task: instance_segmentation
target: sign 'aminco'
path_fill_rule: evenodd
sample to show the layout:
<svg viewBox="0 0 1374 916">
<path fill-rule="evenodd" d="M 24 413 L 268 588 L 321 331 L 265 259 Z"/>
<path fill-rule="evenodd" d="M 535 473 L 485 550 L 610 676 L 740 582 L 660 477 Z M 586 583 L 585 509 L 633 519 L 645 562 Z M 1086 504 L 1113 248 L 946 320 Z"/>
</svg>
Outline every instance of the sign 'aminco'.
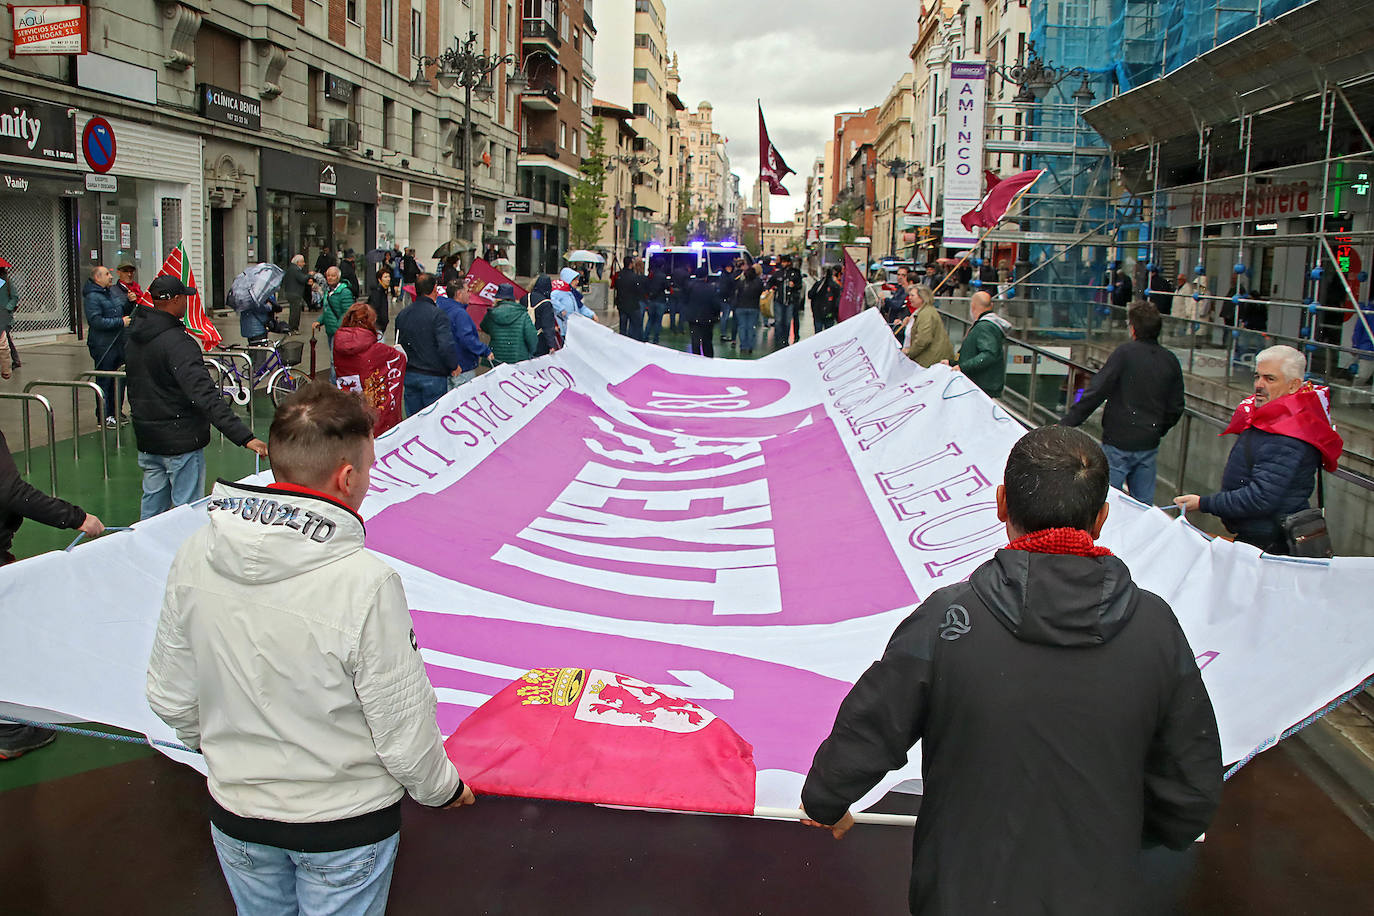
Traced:
<svg viewBox="0 0 1374 916">
<path fill-rule="evenodd" d="M 54 162 L 76 163 L 75 110 L 7 93 L 0 93 L 0 154 Z"/>
<path fill-rule="evenodd" d="M 201 84 L 198 88 L 200 115 L 208 119 L 254 130 L 259 130 L 261 126 L 261 105 L 259 101 L 234 92 L 207 84 Z"/>
<path fill-rule="evenodd" d="M 977 242 L 978 236 L 963 227 L 961 217 L 982 198 L 982 181 L 986 87 L 986 64 L 982 62 L 956 62 L 951 64 L 946 113 L 946 137 L 947 151 L 944 168 L 944 244 L 948 246 L 965 246 Z"/>
</svg>

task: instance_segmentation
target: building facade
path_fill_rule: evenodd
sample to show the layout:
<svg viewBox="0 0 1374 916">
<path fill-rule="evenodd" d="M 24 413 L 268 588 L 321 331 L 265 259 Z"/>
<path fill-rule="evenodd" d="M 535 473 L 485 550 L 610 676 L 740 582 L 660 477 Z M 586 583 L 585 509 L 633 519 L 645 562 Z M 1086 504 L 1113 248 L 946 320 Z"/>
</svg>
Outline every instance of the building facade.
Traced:
<svg viewBox="0 0 1374 916">
<path fill-rule="evenodd" d="M 872 251 L 874 255 L 897 256 L 908 248 L 914 237 L 903 223 L 903 209 L 911 197 L 921 172 L 914 158 L 912 133 L 914 100 L 912 92 L 913 75 L 907 71 L 897 79 L 879 109 L 875 147 L 876 167 Z"/>
</svg>

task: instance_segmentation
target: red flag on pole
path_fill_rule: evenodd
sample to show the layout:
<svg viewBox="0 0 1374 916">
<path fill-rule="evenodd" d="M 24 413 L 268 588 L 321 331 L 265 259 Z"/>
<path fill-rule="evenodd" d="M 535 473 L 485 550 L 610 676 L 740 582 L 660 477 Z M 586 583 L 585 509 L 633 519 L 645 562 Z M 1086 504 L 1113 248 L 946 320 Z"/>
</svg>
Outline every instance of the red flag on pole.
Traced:
<svg viewBox="0 0 1374 916">
<path fill-rule="evenodd" d="M 844 252 L 842 286 L 839 302 L 838 314 L 839 320 L 843 321 L 856 315 L 863 309 L 863 298 L 866 284 L 863 273 L 847 252 Z"/>
<path fill-rule="evenodd" d="M 198 339 L 204 350 L 209 351 L 218 346 L 222 338 L 205 311 L 201 297 L 198 293 L 188 298 L 188 306 L 183 321 L 189 333 Z M 195 280 L 183 243 L 179 242 L 171 252 L 158 272 L 157 276 L 167 275 L 177 277 L 187 287 L 196 288 Z M 139 304 L 152 307 L 152 299 L 145 289 L 139 300 Z"/>
<path fill-rule="evenodd" d="M 500 284 L 509 284 L 513 286 L 517 301 L 526 296 L 526 290 L 484 259 L 479 258 L 474 260 L 462 284 L 468 290 L 470 297 L 466 310 L 475 323 L 479 325 L 487 312 L 495 303 L 496 292 Z"/>
<path fill-rule="evenodd" d="M 723 721 L 693 701 L 673 697 L 662 688 L 620 673 L 585 668 L 541 668 L 528 671 L 465 718 L 444 746 L 463 778 L 479 793 L 730 814 L 754 814 L 756 773 L 752 746 Z"/>
<path fill-rule="evenodd" d="M 1024 171 L 994 183 L 990 181 L 988 190 L 978 204 L 961 217 L 961 222 L 967 230 L 971 231 L 977 226 L 992 228 L 1000 221 L 1015 199 L 1027 190 L 1043 173 L 1044 169 Z"/>
<path fill-rule="evenodd" d="M 784 162 L 769 138 L 760 103 L 759 108 L 759 134 L 760 180 L 768 186 L 770 193 L 778 195 L 789 195 L 781 183 L 782 178 L 795 172 Z"/>
</svg>

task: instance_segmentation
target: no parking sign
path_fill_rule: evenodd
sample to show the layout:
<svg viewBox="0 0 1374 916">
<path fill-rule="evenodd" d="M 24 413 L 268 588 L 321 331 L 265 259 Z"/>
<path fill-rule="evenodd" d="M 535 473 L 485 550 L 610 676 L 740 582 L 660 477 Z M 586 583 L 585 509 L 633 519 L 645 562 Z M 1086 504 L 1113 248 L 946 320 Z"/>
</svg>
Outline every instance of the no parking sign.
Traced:
<svg viewBox="0 0 1374 916">
<path fill-rule="evenodd" d="M 115 134 L 111 125 L 105 118 L 96 116 L 89 120 L 82 133 L 82 149 L 85 160 L 94 172 L 103 174 L 109 171 L 114 165 L 117 147 Z"/>
</svg>

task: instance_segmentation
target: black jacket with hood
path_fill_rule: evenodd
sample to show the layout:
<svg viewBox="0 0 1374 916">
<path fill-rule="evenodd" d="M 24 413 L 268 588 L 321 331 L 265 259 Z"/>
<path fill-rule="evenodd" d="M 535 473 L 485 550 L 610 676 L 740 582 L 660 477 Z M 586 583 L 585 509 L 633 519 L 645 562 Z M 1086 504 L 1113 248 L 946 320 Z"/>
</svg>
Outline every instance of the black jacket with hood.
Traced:
<svg viewBox="0 0 1374 916">
<path fill-rule="evenodd" d="M 1192 650 L 1166 601 L 1134 585 L 1125 564 L 1115 557 L 1089 558 L 1002 549 L 963 583 L 938 590 L 895 630 L 882 658 L 869 668 L 842 703 L 832 732 L 817 752 L 801 798 L 809 817 L 832 824 L 886 773 L 905 764 L 910 747 L 922 741 L 923 799 L 915 831 L 910 912 L 924 916 L 1038 913 L 1066 916 L 1134 913 L 1139 898 L 1138 855 L 1143 845 L 1184 848 L 1205 830 L 1219 802 L 1223 770 L 1215 717 Z"/>
<path fill-rule="evenodd" d="M 159 455 L 180 455 L 200 449 L 209 444 L 211 423 L 236 445 L 243 446 L 254 437 L 252 430 L 236 415 L 213 382 L 203 361 L 201 345 L 188 334 L 182 322 L 168 313 L 138 305 L 131 321 L 126 359 L 127 388 L 138 451 Z"/>
</svg>

